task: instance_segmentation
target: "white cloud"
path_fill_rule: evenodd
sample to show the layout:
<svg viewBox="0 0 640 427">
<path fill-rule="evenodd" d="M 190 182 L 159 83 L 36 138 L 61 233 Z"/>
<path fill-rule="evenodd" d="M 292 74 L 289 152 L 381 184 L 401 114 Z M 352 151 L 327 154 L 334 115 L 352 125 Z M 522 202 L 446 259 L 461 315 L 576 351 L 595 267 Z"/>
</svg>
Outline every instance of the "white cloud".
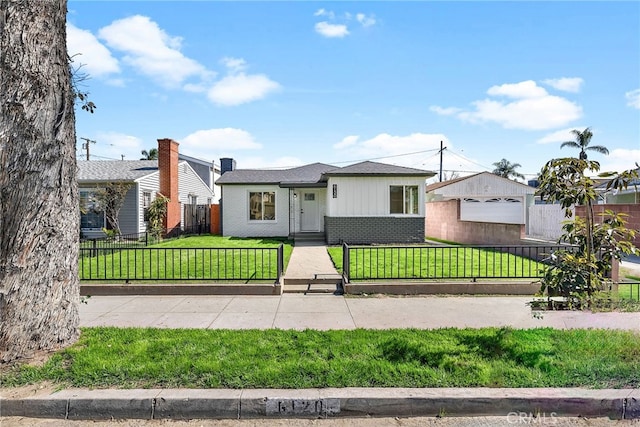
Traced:
<svg viewBox="0 0 640 427">
<path fill-rule="evenodd" d="M 229 72 L 234 73 L 243 71 L 247 68 L 247 64 L 245 60 L 241 58 L 225 57 L 220 61 L 224 66 L 228 68 Z"/>
<path fill-rule="evenodd" d="M 124 52 L 123 61 L 133 67 L 139 72 L 153 79 L 163 86 L 171 88 L 178 87 L 191 77 L 206 79 L 212 77 L 212 73 L 196 61 L 187 57 L 180 52 L 182 41 L 181 37 L 171 37 L 147 16 L 136 15 L 115 21 L 99 30 L 99 37 L 105 41 L 109 47 Z"/>
<path fill-rule="evenodd" d="M 640 149 L 614 149 L 610 151 L 609 155 L 603 157 L 600 162 L 601 165 L 600 172 L 605 172 L 612 171 L 621 172 L 627 170 L 634 169 L 636 163 L 640 164 Z"/>
<path fill-rule="evenodd" d="M 359 136 L 348 136 L 342 139 L 342 141 L 332 146 L 336 149 L 342 149 L 356 144 L 359 138 Z"/>
<path fill-rule="evenodd" d="M 541 138 L 536 141 L 538 144 L 542 144 L 561 143 L 567 141 L 575 141 L 575 136 L 570 132 L 575 129 L 582 130 L 588 126 L 575 126 L 575 127 L 563 129 L 563 130 L 556 131 Z"/>
<path fill-rule="evenodd" d="M 455 107 L 444 108 L 436 106 L 429 108 L 434 112 L 445 115 L 454 115 L 461 120 L 476 124 L 491 122 L 496 123 L 507 129 L 540 130 L 552 129 L 564 126 L 582 117 L 582 107 L 564 98 L 548 94 L 545 89 L 540 87 L 532 80 L 512 84 L 506 84 L 491 87 L 486 93 L 491 96 L 503 96 L 514 99 L 511 102 L 492 99 L 487 99 L 471 102 L 475 109 L 456 111 Z"/>
<path fill-rule="evenodd" d="M 264 98 L 269 94 L 278 90 L 281 86 L 276 82 L 261 74 L 247 75 L 243 73 L 233 75 L 228 75 L 214 85 L 208 92 L 208 96 L 211 101 L 219 105 L 228 106 L 234 106 Z"/>
<path fill-rule="evenodd" d="M 433 134 L 415 133 L 404 136 L 399 136 L 383 133 L 366 140 L 362 140 L 357 136 L 346 136 L 341 142 L 334 144 L 333 148 L 338 150 L 340 158 L 350 158 L 354 160 L 365 159 L 376 159 L 376 161 L 424 169 L 431 169 L 438 166 L 438 151 L 440 147 L 440 141 L 447 143 L 448 139 L 442 134 Z M 404 155 L 408 153 L 416 153 L 418 154 Z"/>
<path fill-rule="evenodd" d="M 263 147 L 255 141 L 250 133 L 245 130 L 233 128 L 220 128 L 218 129 L 206 129 L 196 131 L 186 136 L 180 140 L 180 150 L 186 154 L 187 152 L 214 151 L 221 152 L 225 150 L 257 150 Z"/>
<path fill-rule="evenodd" d="M 335 16 L 334 12 L 325 10 L 324 8 L 320 8 L 322 9 L 318 9 L 314 14 L 314 16 L 325 16 L 331 18 L 329 19 L 334 19 L 335 17 Z"/>
<path fill-rule="evenodd" d="M 330 38 L 342 38 L 350 34 L 346 25 L 340 24 L 333 24 L 324 21 L 316 23 L 315 27 L 315 31 L 325 37 Z"/>
<path fill-rule="evenodd" d="M 359 13 L 355 15 L 357 20 L 361 25 L 366 28 L 375 25 L 376 21 L 375 17 L 372 15 L 367 16 L 363 13 Z"/>
<path fill-rule="evenodd" d="M 73 58 L 74 67 L 82 66 L 80 72 L 86 72 L 91 77 L 101 77 L 121 72 L 117 59 L 112 56 L 110 51 L 89 31 L 77 28 L 74 25 L 67 23 L 67 48 L 69 56 Z"/>
<path fill-rule="evenodd" d="M 140 153 L 142 149 L 146 149 L 155 148 L 157 145 L 155 141 L 148 146 L 144 145 L 143 140 L 137 137 L 113 131 L 103 131 L 96 134 L 94 139 L 96 143 L 90 145 L 90 154 L 97 156 L 91 159 L 110 159 L 121 160 L 123 155 L 125 160 L 137 160 L 141 157 Z M 81 155 L 82 151 L 78 151 L 78 154 Z"/>
<path fill-rule="evenodd" d="M 640 109 L 640 89 L 638 89 L 625 93 L 625 97 L 627 100 L 627 105 L 634 108 L 639 109 Z"/>
<path fill-rule="evenodd" d="M 550 79 L 546 79 L 541 82 L 552 87 L 558 90 L 575 93 L 579 92 L 584 81 L 583 79 L 578 77 L 570 78 L 562 77 L 564 78 Z"/>
<path fill-rule="evenodd" d="M 438 114 L 447 116 L 456 114 L 462 111 L 462 109 L 454 107 L 442 108 L 444 107 L 436 106 L 431 106 L 430 105 L 429 110 Z"/>
<path fill-rule="evenodd" d="M 533 80 L 529 80 L 513 84 L 506 84 L 491 87 L 487 92 L 488 95 L 495 96 L 504 96 L 517 99 L 526 98 L 540 98 L 548 95 L 547 91 L 543 88 L 539 87 Z"/>
</svg>

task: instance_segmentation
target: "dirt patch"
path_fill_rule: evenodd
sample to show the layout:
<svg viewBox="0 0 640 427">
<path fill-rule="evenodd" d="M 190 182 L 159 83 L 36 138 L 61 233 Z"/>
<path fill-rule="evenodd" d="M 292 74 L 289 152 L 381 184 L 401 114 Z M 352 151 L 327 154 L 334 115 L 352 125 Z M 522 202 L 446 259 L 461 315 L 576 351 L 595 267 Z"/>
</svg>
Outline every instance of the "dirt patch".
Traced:
<svg viewBox="0 0 640 427">
<path fill-rule="evenodd" d="M 18 387 L 4 388 L 0 387 L 0 397 L 10 399 L 49 395 L 60 390 L 60 386 L 48 381 L 40 382 L 41 383 L 27 385 Z"/>
</svg>

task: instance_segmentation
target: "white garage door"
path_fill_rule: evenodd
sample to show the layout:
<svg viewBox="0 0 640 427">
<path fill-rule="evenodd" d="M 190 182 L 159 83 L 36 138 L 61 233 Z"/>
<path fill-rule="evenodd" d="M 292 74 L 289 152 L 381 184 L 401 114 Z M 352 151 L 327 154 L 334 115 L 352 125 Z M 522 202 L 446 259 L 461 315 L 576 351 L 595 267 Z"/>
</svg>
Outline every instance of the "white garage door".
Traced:
<svg viewBox="0 0 640 427">
<path fill-rule="evenodd" d="M 464 198 L 460 204 L 460 219 L 463 221 L 469 221 L 499 223 L 518 224 L 524 224 L 524 210 L 522 200 L 515 198 Z"/>
</svg>

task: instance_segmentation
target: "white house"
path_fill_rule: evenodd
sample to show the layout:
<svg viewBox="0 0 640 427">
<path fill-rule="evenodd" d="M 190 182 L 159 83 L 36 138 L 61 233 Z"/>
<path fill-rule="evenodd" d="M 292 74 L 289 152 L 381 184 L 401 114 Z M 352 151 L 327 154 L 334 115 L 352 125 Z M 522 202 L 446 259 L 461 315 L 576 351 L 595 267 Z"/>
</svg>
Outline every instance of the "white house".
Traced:
<svg viewBox="0 0 640 427">
<path fill-rule="evenodd" d="M 418 242 L 424 242 L 424 204 L 425 182 L 434 172 L 374 162 L 363 162 L 345 167 L 340 167 L 319 163 L 283 170 L 258 170 L 236 169 L 234 159 L 221 159 L 221 176 L 216 182 L 221 188 L 222 235 L 245 237 L 297 237 L 310 234 L 321 235 L 329 245 L 344 242 L 356 244 Z"/>
</svg>

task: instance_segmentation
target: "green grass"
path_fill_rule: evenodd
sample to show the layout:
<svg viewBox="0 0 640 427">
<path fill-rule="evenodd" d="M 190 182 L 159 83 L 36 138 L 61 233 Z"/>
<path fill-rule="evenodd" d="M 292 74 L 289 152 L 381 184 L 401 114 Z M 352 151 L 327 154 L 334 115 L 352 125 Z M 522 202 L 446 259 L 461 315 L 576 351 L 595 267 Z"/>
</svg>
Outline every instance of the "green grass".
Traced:
<svg viewBox="0 0 640 427">
<path fill-rule="evenodd" d="M 41 367 L 22 365 L 3 369 L 0 381 L 5 387 L 50 381 L 65 387 L 126 388 L 144 387 L 229 388 L 387 387 L 555 387 L 636 388 L 640 386 L 640 335 L 631 332 L 604 330 L 556 330 L 547 328 L 524 330 L 504 328 L 417 330 L 413 329 L 381 330 L 292 331 L 288 330 L 179 330 L 104 327 L 83 329 L 80 340 L 73 346 L 54 355 Z"/>
<path fill-rule="evenodd" d="M 493 250 L 463 247 L 428 247 L 410 246 L 399 248 L 379 246 L 370 248 L 364 247 L 357 247 L 351 248 L 350 261 L 350 280 L 405 278 L 484 278 L 530 278 L 539 277 L 543 265 L 527 258 Z M 342 246 L 333 246 L 328 248 L 329 254 L 338 270 L 343 272 L 343 253 Z"/>
<path fill-rule="evenodd" d="M 640 301 L 640 283 L 628 284 L 622 283 L 618 283 L 618 296 L 623 299 L 627 299 L 631 300 Z"/>
<path fill-rule="evenodd" d="M 275 251 L 257 251 L 243 249 L 248 248 L 266 249 L 277 248 L 280 244 L 284 244 L 284 262 L 285 268 L 292 252 L 292 245 L 290 241 L 279 239 L 257 238 L 237 238 L 205 235 L 203 236 L 192 236 L 167 240 L 144 248 L 124 249 L 102 252 L 100 256 L 89 257 L 85 256 L 80 259 L 79 271 L 81 280 L 101 279 L 123 280 L 133 276 L 138 280 L 168 279 L 167 281 L 196 279 L 227 280 L 250 277 L 257 280 L 275 278 L 277 269 L 277 256 Z M 206 248 L 227 248 L 224 252 L 210 251 Z M 153 248 L 166 249 L 165 251 L 148 251 Z"/>
</svg>

